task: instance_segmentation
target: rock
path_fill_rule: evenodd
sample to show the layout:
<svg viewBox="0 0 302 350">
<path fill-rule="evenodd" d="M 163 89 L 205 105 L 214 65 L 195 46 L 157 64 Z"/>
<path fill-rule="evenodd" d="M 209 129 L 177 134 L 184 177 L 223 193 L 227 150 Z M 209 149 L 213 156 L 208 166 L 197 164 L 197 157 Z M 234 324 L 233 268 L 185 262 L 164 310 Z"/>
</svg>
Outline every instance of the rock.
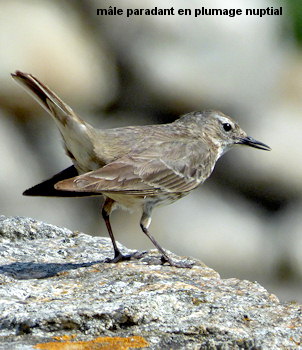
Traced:
<svg viewBox="0 0 302 350">
<path fill-rule="evenodd" d="M 68 4 L 59 4 L 47 1 L 27 1 L 14 0 L 0 3 L 0 43 L 1 47 L 0 56 L 0 100 L 1 104 L 18 112 L 19 116 L 28 117 L 28 112 L 35 114 L 41 108 L 18 87 L 12 82 L 9 73 L 20 70 L 33 74 L 46 84 L 67 102 L 75 108 L 80 107 L 87 110 L 96 107 L 105 106 L 114 99 L 117 91 L 117 76 L 114 60 L 100 35 L 96 38 L 74 8 Z"/>
<path fill-rule="evenodd" d="M 296 349 L 301 341 L 301 306 L 297 304 L 284 304 L 257 283 L 235 279 L 220 279 L 219 274 L 195 259 L 193 269 L 180 269 L 161 265 L 158 251 L 149 251 L 140 259 L 114 264 L 104 263 L 104 259 L 112 254 L 110 240 L 103 238 L 97 238 L 26 218 L 0 216 L 1 247 L 0 252 L 0 349 L 45 349 L 54 348 L 54 342 L 68 345 L 107 344 L 123 344 L 124 348 L 135 347 L 147 347 L 151 349 L 183 348 L 190 349 L 216 349 L 220 348 L 241 349 L 277 349 L 281 348 Z M 132 252 L 122 246 L 123 253 Z M 175 256 L 174 259 L 189 259 Z"/>
<path fill-rule="evenodd" d="M 283 62 L 284 53 L 282 49 L 284 40 L 280 43 L 280 32 L 281 17 L 271 16 L 262 21 L 256 16 L 239 16 L 232 18 L 225 16 L 205 16 L 194 19 L 194 10 L 202 7 L 209 8 L 240 8 L 244 11 L 248 8 L 260 8 L 264 5 L 261 0 L 241 2 L 235 1 L 227 4 L 222 0 L 190 1 L 190 5 L 184 1 L 169 2 L 160 7 L 157 0 L 150 0 L 142 5 L 140 0 L 125 0 L 117 6 L 115 0 L 100 4 L 99 0 L 95 0 L 91 10 L 96 12 L 95 8 L 107 8 L 116 6 L 124 10 L 140 8 L 175 8 L 175 15 L 165 16 L 151 16 L 145 15 L 128 17 L 126 16 L 98 16 L 99 31 L 111 44 L 120 59 L 130 70 L 135 77 L 135 85 L 144 90 L 149 89 L 151 95 L 167 109 L 167 105 L 173 110 L 189 110 L 200 109 L 202 104 L 219 108 L 227 107 L 241 111 L 244 118 L 247 110 L 253 110 L 256 105 L 266 105 L 270 97 L 281 67 L 286 67 Z M 193 15 L 181 16 L 176 12 L 182 8 L 191 9 Z M 273 6 L 275 2 L 269 1 L 266 6 Z M 269 65 L 263 63 L 269 61 Z"/>
<path fill-rule="evenodd" d="M 279 276 L 287 279 L 295 277 L 296 282 L 298 282 L 300 286 L 300 295 L 302 290 L 302 253 L 302 238 L 301 234 L 302 220 L 301 215 L 302 205 L 302 201 L 300 200 L 295 202 L 291 205 L 286 208 L 283 213 L 275 222 L 274 237 L 277 247 L 282 247 L 282 250 L 277 248 L 283 254 L 279 254 L 280 262 L 287 264 L 288 272 L 287 276 Z"/>
<path fill-rule="evenodd" d="M 298 195 L 301 199 L 302 191 L 301 179 L 302 165 L 298 160 L 301 156 L 302 141 L 300 135 L 300 131 L 302 126 L 301 115 L 301 110 L 302 104 L 298 105 L 293 103 L 280 100 L 273 105 L 270 110 L 264 113 L 262 121 L 254 123 L 249 129 L 249 133 L 272 147 L 272 151 L 260 154 L 251 150 L 238 151 L 236 157 L 230 158 L 230 167 L 241 180 L 247 183 L 254 182 L 266 187 L 273 192 L 271 196 L 281 197 L 287 200 L 295 199 Z M 248 169 L 248 171 L 240 172 L 240 169 Z"/>
<path fill-rule="evenodd" d="M 65 161 L 67 157 L 63 160 L 64 154 L 59 139 L 59 135 L 57 135 L 57 152 L 52 152 L 52 147 L 46 152 L 39 154 L 38 147 L 34 142 L 30 143 L 25 138 L 20 129 L 15 124 L 13 120 L 0 111 L 1 126 L 0 131 L 0 138 L 1 142 L 0 151 L 0 157 L 5 166 L 2 166 L 0 174 L 0 202 L 1 214 L 8 215 L 13 212 L 23 216 L 31 216 L 60 225 L 67 225 L 70 227 L 78 229 L 89 229 L 89 225 L 93 226 L 92 232 L 97 230 L 94 225 L 89 224 L 93 217 L 93 209 L 100 209 L 100 204 L 95 204 L 92 209 L 89 204 L 94 202 L 92 201 L 83 205 L 85 201 L 40 197 L 27 197 L 22 195 L 24 190 L 50 177 L 57 171 L 64 169 L 71 164 Z M 50 147 L 49 136 L 54 135 L 50 130 L 45 130 L 44 142 Z M 57 164 L 52 164 L 51 160 L 57 154 L 63 157 L 57 157 Z M 81 220 L 74 219 L 81 216 Z M 57 132 L 54 126 L 53 131 Z"/>
</svg>

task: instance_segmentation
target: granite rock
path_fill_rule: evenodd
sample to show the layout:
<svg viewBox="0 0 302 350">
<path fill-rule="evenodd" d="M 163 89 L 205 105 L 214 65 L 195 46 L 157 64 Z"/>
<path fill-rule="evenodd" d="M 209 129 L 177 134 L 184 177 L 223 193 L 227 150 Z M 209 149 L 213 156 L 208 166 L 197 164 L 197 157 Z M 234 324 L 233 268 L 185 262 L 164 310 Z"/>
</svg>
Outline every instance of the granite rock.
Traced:
<svg viewBox="0 0 302 350">
<path fill-rule="evenodd" d="M 190 269 L 179 269 L 161 264 L 157 251 L 146 252 L 142 258 L 116 264 L 105 263 L 105 259 L 112 254 L 110 241 L 106 238 L 94 237 L 27 218 L 0 216 L 1 249 L 0 254 L 0 349 L 47 349 L 57 343 L 72 343 L 73 348 L 94 341 L 115 344 L 115 348 L 143 347 L 153 349 L 183 348 L 190 349 L 297 349 L 301 343 L 301 305 L 280 303 L 275 295 L 268 293 L 259 283 L 235 279 L 221 279 L 218 273 L 196 260 L 174 256 L 174 259 L 192 260 L 196 264 Z M 134 252 L 124 247 L 120 247 L 124 253 Z M 116 342 L 128 343 L 122 347 L 117 347 Z"/>
</svg>

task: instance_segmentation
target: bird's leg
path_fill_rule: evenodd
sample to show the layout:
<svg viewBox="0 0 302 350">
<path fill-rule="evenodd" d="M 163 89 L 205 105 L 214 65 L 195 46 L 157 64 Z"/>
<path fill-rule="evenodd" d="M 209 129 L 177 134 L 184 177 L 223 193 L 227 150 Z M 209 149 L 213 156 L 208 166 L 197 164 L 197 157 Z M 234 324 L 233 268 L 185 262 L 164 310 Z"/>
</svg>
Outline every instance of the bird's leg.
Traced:
<svg viewBox="0 0 302 350">
<path fill-rule="evenodd" d="M 113 210 L 113 208 L 115 201 L 107 197 L 106 198 L 102 208 L 102 216 L 106 224 L 107 229 L 113 246 L 114 252 L 114 258 L 112 259 L 106 259 L 106 262 L 110 263 L 111 262 L 115 263 L 121 261 L 125 260 L 129 260 L 133 257 L 139 258 L 145 253 L 139 254 L 136 252 L 132 254 L 123 255 L 117 246 L 116 242 L 111 226 L 109 217 L 111 213 Z"/>
<path fill-rule="evenodd" d="M 148 212 L 144 211 L 142 217 L 141 216 L 140 226 L 142 230 L 147 236 L 162 255 L 162 256 L 161 260 L 163 264 L 167 261 L 171 266 L 185 268 L 191 268 L 193 264 L 187 264 L 184 262 L 176 262 L 171 259 L 164 250 L 150 233 L 148 229 L 151 223 L 151 210 L 148 210 Z"/>
<path fill-rule="evenodd" d="M 122 255 L 120 251 L 117 246 L 113 233 L 111 226 L 109 217 L 112 211 L 114 202 L 113 200 L 107 197 L 103 205 L 102 210 L 102 216 L 105 222 L 110 238 L 111 239 L 114 251 L 114 258 L 110 260 L 110 262 L 116 262 L 120 261 L 122 259 Z M 108 262 L 109 262 L 109 261 L 107 258 Z"/>
</svg>

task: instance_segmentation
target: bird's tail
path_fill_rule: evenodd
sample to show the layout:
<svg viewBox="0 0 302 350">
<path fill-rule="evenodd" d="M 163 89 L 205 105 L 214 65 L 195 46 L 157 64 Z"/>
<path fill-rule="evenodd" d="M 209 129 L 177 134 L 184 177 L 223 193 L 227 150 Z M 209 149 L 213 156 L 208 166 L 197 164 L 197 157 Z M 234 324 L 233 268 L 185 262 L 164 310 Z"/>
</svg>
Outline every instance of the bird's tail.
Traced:
<svg viewBox="0 0 302 350">
<path fill-rule="evenodd" d="M 64 102 L 52 91 L 31 74 L 16 71 L 16 72 L 12 74 L 13 79 L 23 87 L 52 117 L 56 123 L 64 140 L 66 151 L 67 153 L 73 161 L 78 170 L 85 171 L 91 170 L 88 163 L 89 163 L 90 156 L 93 152 L 93 136 L 94 128 L 84 121 Z"/>
<path fill-rule="evenodd" d="M 71 118 L 80 123 L 85 123 L 73 111 L 68 105 L 64 102 L 52 91 L 45 85 L 32 75 L 27 73 L 24 73 L 20 71 L 15 71 L 17 72 L 11 74 L 14 80 L 26 90 L 56 121 L 66 125 L 67 119 Z"/>
</svg>

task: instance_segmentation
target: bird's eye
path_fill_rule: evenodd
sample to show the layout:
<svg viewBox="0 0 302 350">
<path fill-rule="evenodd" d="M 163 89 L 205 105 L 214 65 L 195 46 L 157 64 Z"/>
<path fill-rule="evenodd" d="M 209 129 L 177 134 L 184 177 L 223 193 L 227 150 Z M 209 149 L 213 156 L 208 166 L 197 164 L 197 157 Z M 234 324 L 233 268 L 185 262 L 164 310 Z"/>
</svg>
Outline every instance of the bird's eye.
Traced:
<svg viewBox="0 0 302 350">
<path fill-rule="evenodd" d="M 224 130 L 227 132 L 231 130 L 232 128 L 231 124 L 227 123 L 224 123 L 223 126 Z"/>
</svg>

